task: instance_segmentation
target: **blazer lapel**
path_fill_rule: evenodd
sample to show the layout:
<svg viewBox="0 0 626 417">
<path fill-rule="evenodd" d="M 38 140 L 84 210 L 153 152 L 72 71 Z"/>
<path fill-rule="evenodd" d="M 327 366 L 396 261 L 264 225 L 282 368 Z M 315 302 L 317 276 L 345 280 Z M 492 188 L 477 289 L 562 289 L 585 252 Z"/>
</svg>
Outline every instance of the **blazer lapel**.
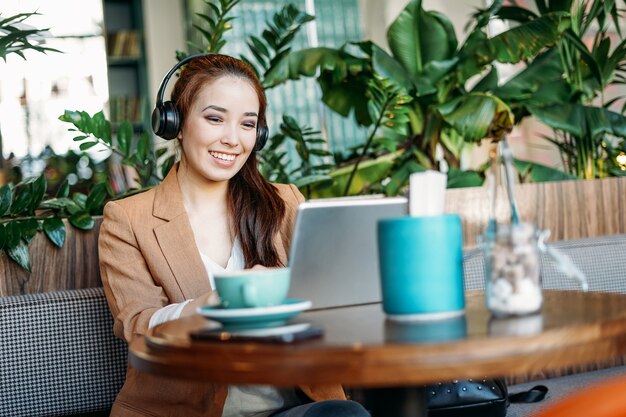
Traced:
<svg viewBox="0 0 626 417">
<path fill-rule="evenodd" d="M 178 163 L 170 171 L 159 187 L 156 188 L 153 210 L 153 215 L 167 221 L 154 229 L 155 236 L 164 256 L 183 295 L 184 299 L 194 298 L 210 290 L 209 278 L 199 253 L 189 219 L 183 204 L 182 195 L 177 178 Z"/>
</svg>

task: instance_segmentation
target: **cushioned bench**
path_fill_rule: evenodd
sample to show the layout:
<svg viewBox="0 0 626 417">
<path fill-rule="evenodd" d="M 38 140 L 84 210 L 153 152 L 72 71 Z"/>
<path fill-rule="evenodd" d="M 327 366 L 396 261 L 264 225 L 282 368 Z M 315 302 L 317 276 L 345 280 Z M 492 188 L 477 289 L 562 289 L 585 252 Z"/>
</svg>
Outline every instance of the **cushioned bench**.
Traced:
<svg viewBox="0 0 626 417">
<path fill-rule="evenodd" d="M 114 337 L 112 330 L 112 318 L 101 288 L 94 288 L 0 298 L 0 407 L 0 416 L 66 416 L 101 412 L 106 415 L 124 381 L 127 356 L 127 348 L 124 342 Z M 588 278 L 591 291 L 626 292 L 626 235 L 611 236 L 558 242 L 552 244 L 571 257 Z M 580 386 L 602 377 L 607 373 L 623 372 L 621 367 L 552 379 L 543 382 L 550 387 L 548 401 Z M 464 264 L 467 289 L 482 289 L 484 273 L 481 249 L 466 250 Z M 563 277 L 552 260 L 543 256 L 543 287 L 557 289 L 579 289 L 578 282 Z M 527 416 L 534 409 L 542 404 L 516 404 L 511 406 L 509 413 L 511 417 Z M 592 369 L 566 369 L 561 375 Z M 547 375 L 533 375 L 533 379 L 552 375 Z M 613 365 L 620 365 L 619 358 Z"/>
<path fill-rule="evenodd" d="M 124 381 L 127 358 L 127 348 L 124 342 L 114 337 L 112 330 L 113 320 L 101 288 L 93 288 L 0 298 L 0 416 L 20 417 L 81 415 L 102 411 L 106 415 Z"/>
<path fill-rule="evenodd" d="M 563 241 L 553 242 L 548 242 L 548 244 L 566 254 L 586 276 L 589 283 L 589 290 L 594 291 L 626 293 L 626 234 L 616 235 Z M 478 247 L 464 252 L 464 257 L 465 288 L 469 290 L 484 289 L 484 262 L 482 250 Z M 559 270 L 553 259 L 544 254 L 541 258 L 542 287 L 547 289 L 579 290 L 580 286 L 578 282 L 564 276 Z"/>
</svg>

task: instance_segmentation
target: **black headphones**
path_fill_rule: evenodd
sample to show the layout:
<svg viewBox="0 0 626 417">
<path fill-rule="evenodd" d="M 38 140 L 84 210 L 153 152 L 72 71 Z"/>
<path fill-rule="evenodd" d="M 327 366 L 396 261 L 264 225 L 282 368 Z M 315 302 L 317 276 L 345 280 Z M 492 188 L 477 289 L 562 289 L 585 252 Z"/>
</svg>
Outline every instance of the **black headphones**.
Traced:
<svg viewBox="0 0 626 417">
<path fill-rule="evenodd" d="M 175 71 L 188 62 L 198 57 L 204 57 L 215 54 L 209 53 L 202 53 L 185 57 L 170 69 L 163 79 L 157 93 L 156 104 L 152 114 L 152 128 L 155 134 L 163 138 L 168 140 L 176 138 L 179 132 L 181 123 L 179 113 L 174 104 L 170 101 L 163 102 L 163 97 L 168 81 Z M 262 149 L 268 140 L 269 132 L 265 122 L 257 127 L 257 136 L 254 151 L 258 151 Z"/>
</svg>

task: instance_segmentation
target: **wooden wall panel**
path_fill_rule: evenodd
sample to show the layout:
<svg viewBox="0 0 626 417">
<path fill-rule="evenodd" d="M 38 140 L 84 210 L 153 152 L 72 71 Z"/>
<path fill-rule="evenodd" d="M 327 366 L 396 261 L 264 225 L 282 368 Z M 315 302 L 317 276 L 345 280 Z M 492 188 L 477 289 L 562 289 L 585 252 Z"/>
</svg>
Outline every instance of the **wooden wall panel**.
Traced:
<svg viewBox="0 0 626 417">
<path fill-rule="evenodd" d="M 29 246 L 32 273 L 22 269 L 3 252 L 0 255 L 0 296 L 47 292 L 68 289 L 76 289 L 102 286 L 99 272 L 98 263 L 97 240 L 102 217 L 95 217 L 96 223 L 92 231 L 81 231 L 70 226 L 66 222 L 66 240 L 63 248 L 58 248 L 49 242 L 46 236 L 42 233 L 38 233 Z"/>
<path fill-rule="evenodd" d="M 537 224 L 540 229 L 551 229 L 550 241 L 626 233 L 626 177 L 617 177 L 598 180 L 572 181 L 520 184 L 516 186 L 516 194 L 520 216 L 523 221 Z M 450 213 L 458 213 L 463 221 L 465 247 L 476 247 L 476 237 L 485 230 L 489 214 L 489 200 L 487 187 L 473 187 L 448 190 L 446 196 L 446 211 Z M 496 216 L 499 222 L 510 222 L 510 212 L 505 188 L 499 188 L 498 192 Z"/>
</svg>

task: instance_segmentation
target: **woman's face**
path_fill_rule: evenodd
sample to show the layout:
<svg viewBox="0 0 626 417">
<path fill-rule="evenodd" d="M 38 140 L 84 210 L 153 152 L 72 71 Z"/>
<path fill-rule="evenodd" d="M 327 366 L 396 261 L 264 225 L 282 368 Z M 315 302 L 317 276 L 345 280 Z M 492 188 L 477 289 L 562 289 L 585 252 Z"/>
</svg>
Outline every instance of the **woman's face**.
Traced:
<svg viewBox="0 0 626 417">
<path fill-rule="evenodd" d="M 259 100 L 255 91 L 249 82 L 243 79 L 229 76 L 223 76 L 202 87 L 188 112 L 179 136 L 183 152 L 183 162 L 187 164 L 188 173 L 199 180 L 214 182 L 229 181 L 242 167 L 255 147 L 259 107 Z"/>
</svg>

